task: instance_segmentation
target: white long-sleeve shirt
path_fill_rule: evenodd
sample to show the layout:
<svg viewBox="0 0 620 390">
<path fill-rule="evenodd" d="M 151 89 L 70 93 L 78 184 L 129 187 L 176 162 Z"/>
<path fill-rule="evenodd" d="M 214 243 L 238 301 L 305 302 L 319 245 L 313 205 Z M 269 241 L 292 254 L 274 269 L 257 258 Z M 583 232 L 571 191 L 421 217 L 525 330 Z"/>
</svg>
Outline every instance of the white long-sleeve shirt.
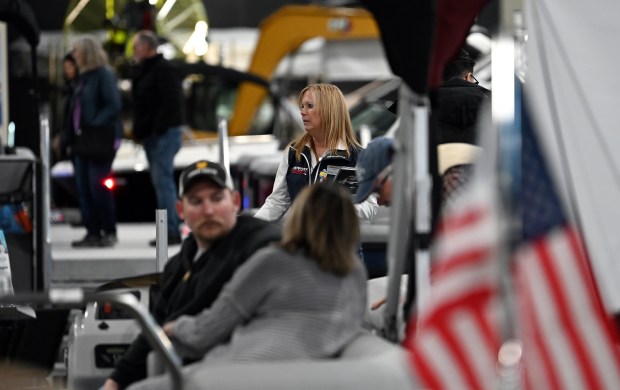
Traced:
<svg viewBox="0 0 620 390">
<path fill-rule="evenodd" d="M 272 192 L 267 198 L 263 205 L 254 215 L 255 217 L 270 221 L 278 220 L 284 217 L 291 205 L 291 200 L 287 186 L 286 177 L 289 168 L 288 161 L 289 151 L 292 146 L 288 146 L 284 151 L 283 156 L 277 171 Z M 375 195 L 371 195 L 363 202 L 355 205 L 358 215 L 361 220 L 371 220 L 376 214 L 379 208 Z M 312 154 L 311 167 L 310 171 L 313 171 L 316 166 L 320 161 Z M 345 149 L 340 144 L 339 148 Z"/>
</svg>

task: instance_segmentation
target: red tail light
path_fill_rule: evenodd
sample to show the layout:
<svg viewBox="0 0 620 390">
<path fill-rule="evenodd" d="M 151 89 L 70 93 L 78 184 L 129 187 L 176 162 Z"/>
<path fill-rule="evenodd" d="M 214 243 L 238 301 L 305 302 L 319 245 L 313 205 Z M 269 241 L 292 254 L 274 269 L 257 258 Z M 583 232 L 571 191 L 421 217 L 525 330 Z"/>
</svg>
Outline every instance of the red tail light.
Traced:
<svg viewBox="0 0 620 390">
<path fill-rule="evenodd" d="M 116 181 L 112 178 L 107 178 L 103 181 L 103 185 L 110 190 L 113 190 L 116 186 Z"/>
</svg>

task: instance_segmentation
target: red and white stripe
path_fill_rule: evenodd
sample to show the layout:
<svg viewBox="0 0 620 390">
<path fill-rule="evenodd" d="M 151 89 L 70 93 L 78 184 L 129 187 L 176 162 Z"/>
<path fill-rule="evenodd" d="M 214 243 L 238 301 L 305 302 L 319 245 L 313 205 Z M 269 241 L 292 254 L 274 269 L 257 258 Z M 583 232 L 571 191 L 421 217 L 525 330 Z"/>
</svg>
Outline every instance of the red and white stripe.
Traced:
<svg viewBox="0 0 620 390">
<path fill-rule="evenodd" d="M 433 265 L 431 273 L 431 295 L 425 311 L 419 314 L 419 321 L 410 321 L 405 346 L 412 351 L 411 360 L 414 375 L 430 389 L 459 389 L 496 390 L 498 384 L 495 370 L 500 338 L 496 316 L 498 301 L 498 277 L 495 258 L 498 230 L 492 204 L 482 191 L 473 191 L 447 211 L 439 228 L 433 255 Z"/>
<path fill-rule="evenodd" d="M 519 317 L 521 324 L 527 389 L 620 389 L 620 361 L 615 334 L 601 304 L 578 234 L 570 228 L 557 228 L 545 237 L 525 246 L 516 253 L 517 279 L 517 289 L 519 296 Z"/>
</svg>

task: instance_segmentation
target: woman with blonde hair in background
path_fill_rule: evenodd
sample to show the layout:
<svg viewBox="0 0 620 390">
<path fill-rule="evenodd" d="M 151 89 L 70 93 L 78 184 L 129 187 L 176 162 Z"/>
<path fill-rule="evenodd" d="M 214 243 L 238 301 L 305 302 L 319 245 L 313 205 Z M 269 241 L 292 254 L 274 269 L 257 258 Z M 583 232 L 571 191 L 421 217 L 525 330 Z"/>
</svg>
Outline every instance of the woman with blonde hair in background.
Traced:
<svg viewBox="0 0 620 390">
<path fill-rule="evenodd" d="M 355 168 L 359 153 L 362 149 L 354 134 L 348 110 L 343 94 L 337 86 L 330 84 L 313 84 L 306 87 L 301 91 L 298 99 L 300 111 L 305 131 L 285 149 L 282 160 L 277 171 L 272 193 L 268 197 L 262 207 L 255 213 L 255 217 L 272 221 L 281 219 L 304 187 L 326 180 L 330 169 L 345 167 Z M 375 197 L 371 196 L 362 203 L 356 205 L 358 216 L 362 219 L 369 220 L 373 218 L 378 208 Z"/>
</svg>

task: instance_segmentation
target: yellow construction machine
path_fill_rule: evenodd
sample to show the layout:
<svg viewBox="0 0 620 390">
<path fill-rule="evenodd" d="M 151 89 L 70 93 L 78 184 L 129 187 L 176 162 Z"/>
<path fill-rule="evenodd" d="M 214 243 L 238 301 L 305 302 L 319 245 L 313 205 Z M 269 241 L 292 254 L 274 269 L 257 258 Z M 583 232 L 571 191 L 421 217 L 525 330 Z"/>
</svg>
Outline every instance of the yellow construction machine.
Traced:
<svg viewBox="0 0 620 390">
<path fill-rule="evenodd" d="M 371 13 L 361 8 L 331 7 L 312 5 L 288 5 L 281 8 L 262 22 L 259 27 L 259 36 L 248 72 L 264 79 L 270 80 L 274 71 L 282 59 L 287 55 L 295 51 L 305 42 L 313 38 L 319 37 L 330 41 L 340 40 L 375 39 L 379 38 L 379 30 Z M 256 111 L 266 93 L 265 90 L 249 83 L 243 83 L 240 87 L 229 126 L 229 135 L 240 135 L 245 134 Z"/>
</svg>

